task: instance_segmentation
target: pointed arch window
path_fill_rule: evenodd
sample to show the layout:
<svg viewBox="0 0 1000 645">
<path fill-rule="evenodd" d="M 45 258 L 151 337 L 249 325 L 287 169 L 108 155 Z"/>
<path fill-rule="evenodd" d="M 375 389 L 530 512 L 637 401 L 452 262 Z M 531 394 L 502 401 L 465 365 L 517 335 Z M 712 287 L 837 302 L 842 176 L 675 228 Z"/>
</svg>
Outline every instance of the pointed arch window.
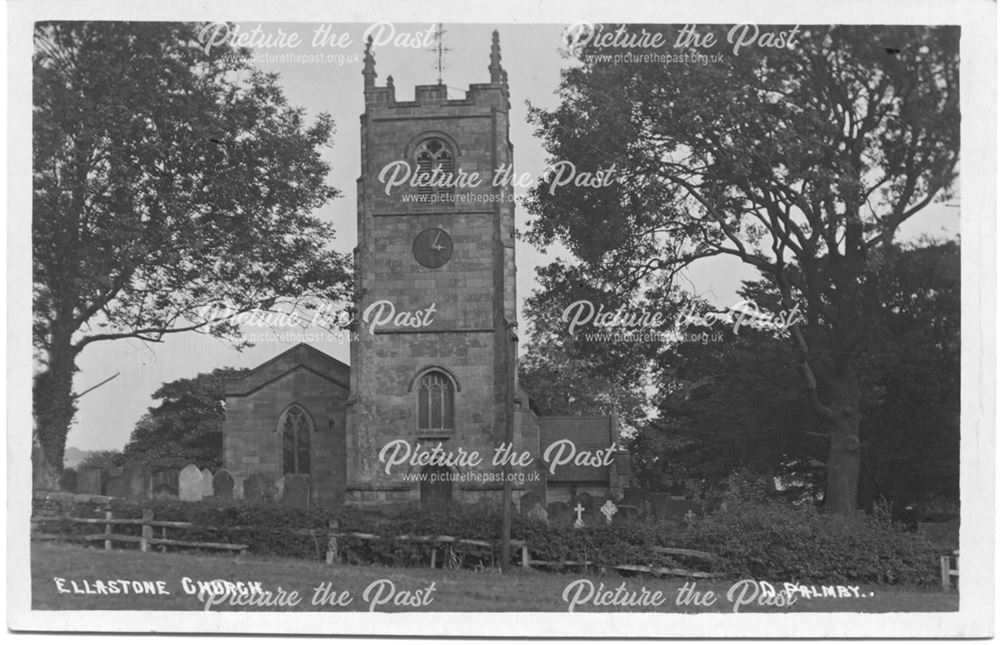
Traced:
<svg viewBox="0 0 1000 645">
<path fill-rule="evenodd" d="M 436 184 L 451 182 L 454 169 L 454 153 L 442 139 L 436 138 L 429 138 L 420 143 L 415 150 L 415 160 L 417 168 L 417 178 L 427 177 Z M 417 192 L 419 201 L 427 203 L 454 203 L 454 186 L 431 185 L 433 186 L 418 185 Z"/>
<path fill-rule="evenodd" d="M 426 433 L 453 432 L 455 427 L 454 418 L 455 385 L 452 380 L 442 372 L 434 370 L 427 373 L 422 376 L 417 384 L 417 432 Z"/>
<path fill-rule="evenodd" d="M 291 404 L 279 418 L 278 428 L 282 437 L 282 456 L 283 474 L 310 474 L 311 436 L 314 429 L 313 421 L 304 408 L 296 404 Z"/>
</svg>

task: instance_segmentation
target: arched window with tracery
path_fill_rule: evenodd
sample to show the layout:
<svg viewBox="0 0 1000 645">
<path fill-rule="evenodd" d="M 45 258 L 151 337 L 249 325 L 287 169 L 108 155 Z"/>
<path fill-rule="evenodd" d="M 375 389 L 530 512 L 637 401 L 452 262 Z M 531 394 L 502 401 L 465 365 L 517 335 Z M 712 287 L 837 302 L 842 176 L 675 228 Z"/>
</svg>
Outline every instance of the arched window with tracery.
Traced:
<svg viewBox="0 0 1000 645">
<path fill-rule="evenodd" d="M 311 436 L 314 426 L 311 418 L 305 410 L 297 404 L 293 404 L 286 409 L 279 419 L 278 427 L 282 435 L 282 454 L 283 474 L 310 474 L 310 452 Z"/>
<path fill-rule="evenodd" d="M 440 371 L 434 370 L 428 372 L 422 376 L 417 384 L 417 430 L 424 433 L 449 432 L 454 431 L 454 414 L 455 386 L 452 380 L 445 374 Z"/>
<path fill-rule="evenodd" d="M 431 203 L 454 203 L 454 186 L 441 184 L 451 182 L 454 169 L 454 153 L 442 139 L 436 138 L 429 138 L 420 143 L 415 150 L 415 158 L 417 169 L 418 186 L 417 191 L 419 201 Z M 432 181 L 435 185 L 428 186 L 418 185 L 426 181 Z"/>
</svg>

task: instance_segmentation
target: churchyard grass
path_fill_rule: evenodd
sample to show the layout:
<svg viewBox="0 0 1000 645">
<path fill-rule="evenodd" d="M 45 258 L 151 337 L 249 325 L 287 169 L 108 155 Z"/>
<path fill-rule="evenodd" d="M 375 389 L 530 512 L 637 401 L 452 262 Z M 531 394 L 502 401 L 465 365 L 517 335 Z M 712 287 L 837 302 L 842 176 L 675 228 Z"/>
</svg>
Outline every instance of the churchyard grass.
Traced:
<svg viewBox="0 0 1000 645">
<path fill-rule="evenodd" d="M 697 581 L 697 591 L 713 591 L 722 597 L 710 608 L 677 607 L 675 599 L 684 579 L 602 575 L 597 572 L 557 573 L 517 569 L 506 577 L 493 570 L 430 569 L 350 565 L 325 565 L 316 561 L 248 556 L 239 562 L 228 556 L 191 553 L 164 553 L 117 550 L 107 551 L 67 544 L 33 543 L 31 547 L 32 607 L 41 610 L 202 610 L 205 604 L 184 590 L 182 579 L 189 578 L 190 584 L 217 579 L 236 581 L 259 581 L 268 592 L 297 590 L 302 598 L 295 611 L 367 611 L 369 604 L 362 599 L 365 588 L 380 580 L 390 580 L 397 591 L 416 592 L 433 584 L 432 602 L 421 608 L 382 606 L 379 611 L 479 611 L 564 612 L 568 608 L 562 597 L 567 585 L 584 578 L 611 591 L 623 583 L 636 592 L 642 587 L 662 591 L 667 600 L 656 608 L 600 607 L 596 610 L 682 612 L 731 612 L 733 605 L 724 598 L 734 581 Z M 800 599 L 790 608 L 744 606 L 740 612 L 759 611 L 830 612 L 903 612 L 958 611 L 959 594 L 934 588 L 912 588 L 888 586 L 864 586 L 860 598 L 824 598 Z M 98 580 L 161 581 L 170 595 L 72 593 L 74 581 L 78 590 L 94 590 Z M 347 607 L 312 605 L 315 587 L 330 582 L 334 597 L 346 590 L 354 599 Z M 255 609 L 224 604 L 214 610 Z M 54 579 L 60 577 L 62 588 L 71 592 L 61 594 Z M 576 611 L 596 609 L 589 605 Z M 770 581 L 777 586 L 785 581 Z"/>
</svg>

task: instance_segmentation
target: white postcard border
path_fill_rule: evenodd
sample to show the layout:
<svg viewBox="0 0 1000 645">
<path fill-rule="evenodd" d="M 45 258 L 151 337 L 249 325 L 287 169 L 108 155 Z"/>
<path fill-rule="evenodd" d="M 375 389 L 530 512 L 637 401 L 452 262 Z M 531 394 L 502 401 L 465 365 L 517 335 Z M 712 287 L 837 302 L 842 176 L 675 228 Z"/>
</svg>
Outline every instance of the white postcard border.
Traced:
<svg viewBox="0 0 1000 645">
<path fill-rule="evenodd" d="M 8 264 L 8 564 L 8 626 L 16 630 L 238 633 L 281 633 L 521 636 L 691 637 L 704 636 L 886 637 L 985 636 L 993 634 L 995 526 L 996 113 L 996 3 L 984 1 L 899 0 L 879 2 L 730 1 L 609 3 L 596 0 L 545 3 L 521 1 L 477 5 L 439 0 L 411 3 L 379 1 L 322 3 L 287 0 L 282 2 L 96 1 L 32 2 L 16 0 L 8 4 Z M 406 22 L 553 23 L 590 22 L 728 23 L 957 24 L 961 26 L 962 129 L 961 214 L 962 248 L 962 381 L 961 510 L 962 591 L 959 612 L 890 614 L 688 614 L 423 613 L 398 614 L 336 613 L 236 613 L 105 611 L 32 611 L 30 607 L 28 519 L 30 515 L 31 354 L 30 350 L 31 22 L 44 19 L 219 20 L 274 22 Z"/>
</svg>

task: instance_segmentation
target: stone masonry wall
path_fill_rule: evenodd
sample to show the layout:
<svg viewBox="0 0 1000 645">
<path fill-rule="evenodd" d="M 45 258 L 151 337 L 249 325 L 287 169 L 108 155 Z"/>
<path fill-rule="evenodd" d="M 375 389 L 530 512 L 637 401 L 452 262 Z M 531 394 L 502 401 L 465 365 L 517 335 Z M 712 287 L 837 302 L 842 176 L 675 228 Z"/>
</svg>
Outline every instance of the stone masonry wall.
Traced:
<svg viewBox="0 0 1000 645">
<path fill-rule="evenodd" d="M 319 503 L 338 503 L 343 501 L 343 488 L 346 478 L 345 404 L 348 394 L 346 389 L 300 366 L 246 396 L 226 396 L 227 409 L 224 448 L 225 468 L 233 475 L 235 482 L 234 492 L 241 495 L 243 482 L 252 473 L 262 473 L 276 481 L 284 475 L 282 471 L 281 432 L 277 425 L 281 414 L 292 402 L 301 405 L 312 418 L 315 430 L 310 438 L 311 451 L 310 460 L 314 499 Z"/>
</svg>

